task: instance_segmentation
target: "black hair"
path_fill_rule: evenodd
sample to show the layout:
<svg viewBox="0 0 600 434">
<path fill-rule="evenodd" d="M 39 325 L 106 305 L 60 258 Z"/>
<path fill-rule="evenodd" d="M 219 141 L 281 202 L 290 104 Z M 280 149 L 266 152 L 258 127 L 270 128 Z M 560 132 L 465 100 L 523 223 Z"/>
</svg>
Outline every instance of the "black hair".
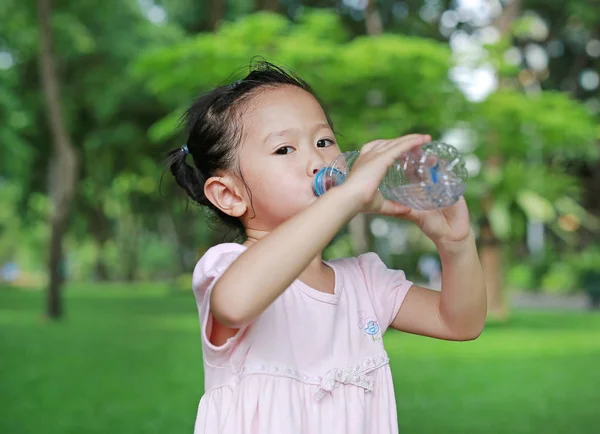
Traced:
<svg viewBox="0 0 600 434">
<path fill-rule="evenodd" d="M 293 73 L 266 61 L 250 63 L 249 72 L 246 77 L 231 84 L 220 86 L 201 96 L 188 108 L 182 119 L 185 124 L 188 137 L 186 143 L 193 165 L 187 164 L 186 159 L 188 154 L 182 146 L 168 152 L 166 163 L 179 186 L 184 189 L 191 202 L 204 206 L 213 211 L 222 222 L 243 234 L 244 227 L 239 219 L 225 214 L 211 203 L 204 194 L 205 181 L 221 170 L 232 169 L 244 180 L 237 159 L 237 150 L 242 138 L 242 126 L 241 117 L 247 104 L 257 93 L 259 89 L 275 88 L 286 85 L 296 86 L 308 92 L 318 99 L 311 87 L 304 79 Z M 333 126 L 330 117 L 326 115 L 332 130 Z"/>
</svg>

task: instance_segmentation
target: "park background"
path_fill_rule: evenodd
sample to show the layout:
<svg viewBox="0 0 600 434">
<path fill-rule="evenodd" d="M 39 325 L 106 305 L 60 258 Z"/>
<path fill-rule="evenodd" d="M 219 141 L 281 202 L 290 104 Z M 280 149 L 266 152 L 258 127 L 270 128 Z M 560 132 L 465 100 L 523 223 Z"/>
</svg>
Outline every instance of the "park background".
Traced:
<svg viewBox="0 0 600 434">
<path fill-rule="evenodd" d="M 369 140 L 422 131 L 456 146 L 466 157 L 469 175 L 466 193 L 488 286 L 489 322 L 479 340 L 452 344 L 391 331 L 385 336 L 396 385 L 400 429 L 405 433 L 597 433 L 600 429 L 600 124 L 600 1 L 594 0 L 113 0 L 4 0 L 0 6 L 0 433 L 191 433 L 203 382 L 199 327 L 190 281 L 195 262 L 211 246 L 232 236 L 199 208 L 188 204 L 164 169 L 164 154 L 185 140 L 177 121 L 186 107 L 201 92 L 241 77 L 257 56 L 295 70 L 310 81 L 331 112 L 343 150 L 357 149 Z M 407 222 L 374 216 L 356 217 L 326 249 L 328 259 L 376 250 L 390 267 L 403 269 L 411 279 L 436 287 L 438 261 L 433 245 Z"/>
</svg>

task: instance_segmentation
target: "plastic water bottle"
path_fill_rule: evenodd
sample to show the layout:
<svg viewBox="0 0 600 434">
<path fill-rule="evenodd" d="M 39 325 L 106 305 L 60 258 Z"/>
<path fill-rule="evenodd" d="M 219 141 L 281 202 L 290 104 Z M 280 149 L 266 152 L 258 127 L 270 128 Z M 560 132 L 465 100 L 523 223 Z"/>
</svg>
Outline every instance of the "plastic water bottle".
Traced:
<svg viewBox="0 0 600 434">
<path fill-rule="evenodd" d="M 397 202 L 417 210 L 441 209 L 457 202 L 464 192 L 468 175 L 463 157 L 453 146 L 441 142 L 433 141 L 401 155 L 389 169 L 383 179 L 379 189 L 384 198 Z M 314 176 L 313 189 L 315 195 L 320 196 L 330 189 L 343 183 L 359 155 L 359 151 L 344 152 Z"/>
</svg>

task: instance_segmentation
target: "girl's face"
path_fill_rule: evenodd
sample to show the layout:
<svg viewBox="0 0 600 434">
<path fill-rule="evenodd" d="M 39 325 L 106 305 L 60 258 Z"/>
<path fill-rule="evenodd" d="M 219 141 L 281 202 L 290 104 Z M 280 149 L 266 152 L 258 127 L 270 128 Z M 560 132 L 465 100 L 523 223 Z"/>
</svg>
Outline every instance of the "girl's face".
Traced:
<svg viewBox="0 0 600 434">
<path fill-rule="evenodd" d="M 251 193 L 244 198 L 249 208 L 242 218 L 246 228 L 263 231 L 269 231 L 304 209 L 316 200 L 312 188 L 313 178 L 318 171 L 341 153 L 323 110 L 315 98 L 309 93 L 295 86 L 289 85 L 263 91 L 251 101 L 243 117 L 243 138 L 238 158 L 243 178 Z"/>
</svg>

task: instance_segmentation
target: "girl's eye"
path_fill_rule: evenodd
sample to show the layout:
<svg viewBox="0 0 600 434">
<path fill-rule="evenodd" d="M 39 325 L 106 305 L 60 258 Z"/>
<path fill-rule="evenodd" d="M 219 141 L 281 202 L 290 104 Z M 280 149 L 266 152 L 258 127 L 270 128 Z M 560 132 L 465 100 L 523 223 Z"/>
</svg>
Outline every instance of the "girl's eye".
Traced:
<svg viewBox="0 0 600 434">
<path fill-rule="evenodd" d="M 321 139 L 317 141 L 317 147 L 318 147 L 322 148 L 327 147 L 332 145 L 336 143 L 333 140 L 329 139 Z"/>
<path fill-rule="evenodd" d="M 286 155 L 292 152 L 293 150 L 294 149 L 290 146 L 285 146 L 278 149 L 277 149 L 275 153 L 279 155 Z"/>
</svg>

